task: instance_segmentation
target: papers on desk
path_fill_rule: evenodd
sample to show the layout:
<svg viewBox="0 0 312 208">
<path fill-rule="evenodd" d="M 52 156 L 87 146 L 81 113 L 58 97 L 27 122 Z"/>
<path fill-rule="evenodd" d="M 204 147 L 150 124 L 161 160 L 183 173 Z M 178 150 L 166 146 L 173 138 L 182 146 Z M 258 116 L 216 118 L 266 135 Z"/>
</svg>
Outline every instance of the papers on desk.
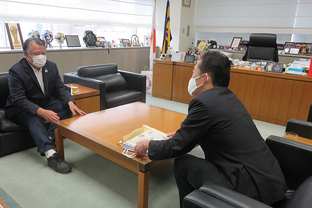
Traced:
<svg viewBox="0 0 312 208">
<path fill-rule="evenodd" d="M 308 59 L 299 59 L 301 60 L 296 60 L 290 65 L 292 66 L 286 67 L 285 72 L 285 74 L 289 74 L 305 76 L 308 73 L 304 72 L 304 69 L 309 68 L 310 64 L 310 60 Z"/>
<path fill-rule="evenodd" d="M 292 64 L 293 66 L 293 64 L 297 64 L 301 66 L 303 68 L 309 68 L 310 64 L 310 59 L 301 59 L 299 60 L 294 60 Z"/>
<path fill-rule="evenodd" d="M 304 76 L 308 73 L 304 72 L 300 71 L 302 72 L 299 71 L 287 70 L 288 71 L 285 70 L 285 74 L 290 74 Z"/>
<path fill-rule="evenodd" d="M 124 136 L 123 137 L 122 142 L 121 140 L 118 144 L 122 145 L 123 149 L 127 151 L 124 151 L 123 153 L 124 155 L 130 158 L 132 157 L 130 154 L 130 157 L 127 153 L 128 149 L 129 151 L 133 151 L 137 142 L 145 139 L 158 140 L 164 140 L 168 139 L 167 134 L 164 133 L 160 131 L 150 127 L 146 125 L 143 125 L 141 128 L 137 129 L 129 134 Z"/>
</svg>

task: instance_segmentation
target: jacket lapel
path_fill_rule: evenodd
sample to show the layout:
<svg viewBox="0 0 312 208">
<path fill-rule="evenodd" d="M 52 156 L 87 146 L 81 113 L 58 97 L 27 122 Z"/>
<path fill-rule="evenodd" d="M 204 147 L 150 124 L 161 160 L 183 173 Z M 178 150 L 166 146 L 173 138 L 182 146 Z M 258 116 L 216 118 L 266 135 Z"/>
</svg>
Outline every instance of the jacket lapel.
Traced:
<svg viewBox="0 0 312 208">
<path fill-rule="evenodd" d="M 33 71 L 33 70 L 25 58 L 24 59 L 22 64 L 25 70 L 25 71 L 37 85 L 40 89 L 39 81 L 38 83 L 38 81 Z"/>
</svg>

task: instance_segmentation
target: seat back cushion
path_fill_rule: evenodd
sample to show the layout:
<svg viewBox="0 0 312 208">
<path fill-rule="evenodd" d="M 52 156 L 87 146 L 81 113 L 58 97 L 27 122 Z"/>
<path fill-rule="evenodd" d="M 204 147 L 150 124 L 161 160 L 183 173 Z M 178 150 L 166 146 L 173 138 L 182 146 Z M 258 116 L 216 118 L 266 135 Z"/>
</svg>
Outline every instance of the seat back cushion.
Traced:
<svg viewBox="0 0 312 208">
<path fill-rule="evenodd" d="M 286 180 L 287 185 L 289 189 L 296 190 L 300 185 L 306 179 L 312 175 L 312 167 L 311 163 L 312 159 L 312 146 L 310 145 L 288 139 L 276 136 L 271 135 L 266 139 L 266 143 L 271 151 L 278 161 L 280 165 Z"/>
<path fill-rule="evenodd" d="M 117 65 L 115 64 L 103 64 L 99 65 L 83 66 L 77 68 L 77 72 L 79 76 L 84 77 L 96 77 L 109 74 L 113 74 L 118 72 Z"/>
<path fill-rule="evenodd" d="M 119 73 L 114 73 L 116 74 L 109 74 L 96 77 L 92 77 L 92 78 L 103 81 L 105 82 L 106 92 L 109 92 L 121 90 L 128 89 L 129 87 L 123 76 Z"/>
<path fill-rule="evenodd" d="M 249 46 L 249 51 L 247 55 L 247 60 L 264 60 L 269 61 L 267 60 L 273 61 L 274 59 L 274 54 L 275 48 L 269 47 L 263 47 L 253 46 Z"/>
<path fill-rule="evenodd" d="M 4 111 L 4 109 L 0 109 L 0 132 L 13 132 L 24 131 L 28 130 L 27 128 L 19 125 L 14 122 L 6 117 Z"/>
<path fill-rule="evenodd" d="M 6 101 L 9 95 L 8 79 L 9 73 L 7 72 L 3 72 L 5 73 L 0 73 L 0 109 L 5 107 L 6 103 Z"/>
</svg>

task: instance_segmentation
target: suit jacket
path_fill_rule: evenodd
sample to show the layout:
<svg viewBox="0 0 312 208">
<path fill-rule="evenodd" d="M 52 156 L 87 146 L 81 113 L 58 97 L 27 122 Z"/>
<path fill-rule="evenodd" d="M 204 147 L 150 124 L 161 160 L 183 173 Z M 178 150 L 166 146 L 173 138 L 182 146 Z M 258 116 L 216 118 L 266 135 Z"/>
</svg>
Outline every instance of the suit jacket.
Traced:
<svg viewBox="0 0 312 208">
<path fill-rule="evenodd" d="M 182 122 L 181 127 L 171 139 L 163 141 L 151 141 L 149 145 L 148 156 L 153 160 L 170 158 L 182 155 L 190 151 L 199 143 L 205 154 L 205 159 L 217 166 L 227 177 L 235 190 L 241 193 L 248 195 L 248 188 L 252 184 L 256 184 L 256 187 L 264 203 L 271 204 L 283 198 L 287 189 L 285 180 L 283 174 L 277 161 L 261 136 L 247 111 L 235 94 L 225 87 L 216 87 L 201 93 L 191 100 L 187 118 Z M 251 180 L 256 183 L 250 183 Z"/>
<path fill-rule="evenodd" d="M 69 89 L 65 86 L 60 77 L 56 64 L 48 60 L 42 68 L 42 72 L 44 87 L 45 95 L 42 91 L 38 81 L 31 67 L 25 58 L 21 60 L 9 69 L 9 88 L 10 94 L 7 100 L 5 111 L 6 115 L 10 118 L 14 117 L 17 114 L 22 111 L 28 112 L 34 115 L 40 107 L 43 108 L 48 105 L 52 104 L 58 100 L 60 100 L 64 106 L 70 101 L 74 101 L 74 100 L 70 93 Z"/>
</svg>

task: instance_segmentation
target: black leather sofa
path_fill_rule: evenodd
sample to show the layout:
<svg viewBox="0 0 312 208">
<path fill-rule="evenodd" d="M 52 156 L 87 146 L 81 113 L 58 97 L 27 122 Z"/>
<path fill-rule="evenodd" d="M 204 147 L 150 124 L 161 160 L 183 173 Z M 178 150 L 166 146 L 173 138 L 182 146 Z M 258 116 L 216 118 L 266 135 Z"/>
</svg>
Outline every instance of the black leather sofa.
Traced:
<svg viewBox="0 0 312 208">
<path fill-rule="evenodd" d="M 146 76 L 139 74 L 126 71 L 118 70 L 117 64 L 102 64 L 100 65 L 95 65 L 78 67 L 76 72 L 68 73 L 64 73 L 64 83 L 76 83 L 88 87 L 99 90 L 100 92 L 100 109 L 102 110 L 113 107 L 137 101 L 146 102 Z"/>
<path fill-rule="evenodd" d="M 186 208 L 218 208 L 216 207 L 229 208 L 237 207 L 244 208 L 266 208 L 270 207 L 279 208 L 306 208 L 312 206 L 312 167 L 311 163 L 312 159 L 312 146 L 295 141 L 275 136 L 269 136 L 265 142 L 278 160 L 285 177 L 289 191 L 286 192 L 284 199 L 270 206 L 267 205 L 227 188 L 222 187 L 211 182 L 207 182 L 198 190 L 192 192 L 184 198 L 183 207 Z"/>
<path fill-rule="evenodd" d="M 6 117 L 4 111 L 5 106 L 7 98 L 9 94 L 8 80 L 9 72 L 0 73 L 0 157 L 6 155 L 36 146 L 27 128 L 21 126 L 15 123 Z"/>
<path fill-rule="evenodd" d="M 286 128 L 285 132 L 292 132 L 298 134 L 298 136 L 304 137 L 310 139 L 312 139 L 312 104 L 310 104 L 310 107 L 307 119 L 307 121 L 304 121 L 296 119 L 290 119 L 287 121 Z"/>
</svg>

